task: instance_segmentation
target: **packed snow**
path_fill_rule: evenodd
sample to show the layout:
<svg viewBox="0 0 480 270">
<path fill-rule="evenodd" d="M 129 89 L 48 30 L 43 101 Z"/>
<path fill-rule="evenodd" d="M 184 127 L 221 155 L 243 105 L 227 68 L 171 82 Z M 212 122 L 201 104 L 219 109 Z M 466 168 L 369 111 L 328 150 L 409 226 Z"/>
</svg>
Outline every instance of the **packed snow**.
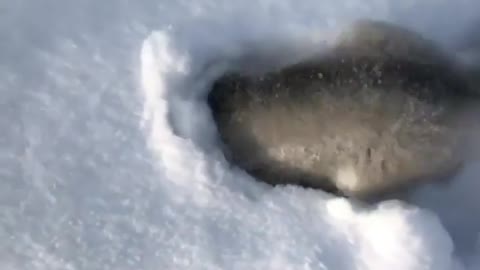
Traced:
<svg viewBox="0 0 480 270">
<path fill-rule="evenodd" d="M 334 38 L 340 27 L 358 18 L 382 19 L 410 27 L 448 48 L 453 48 L 480 15 L 480 4 L 477 0 L 423 1 L 368 0 L 304 1 L 287 0 L 107 1 L 28 1 L 0 2 L 0 128 L 0 269 L 10 270 L 171 269 L 328 269 L 471 270 L 480 269 L 480 231 L 479 164 L 472 163 L 455 179 L 448 184 L 421 187 L 405 201 L 391 200 L 371 206 L 335 197 L 324 192 L 291 186 L 274 188 L 256 181 L 239 169 L 228 165 L 219 149 L 216 130 L 204 98 L 213 79 L 228 68 L 259 68 L 295 60 L 320 50 Z"/>
</svg>

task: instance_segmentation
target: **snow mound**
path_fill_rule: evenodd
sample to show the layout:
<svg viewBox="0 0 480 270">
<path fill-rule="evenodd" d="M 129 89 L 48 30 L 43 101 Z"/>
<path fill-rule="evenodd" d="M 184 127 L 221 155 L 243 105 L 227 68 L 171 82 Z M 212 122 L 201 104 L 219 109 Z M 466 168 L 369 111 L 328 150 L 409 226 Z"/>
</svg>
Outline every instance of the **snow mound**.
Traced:
<svg viewBox="0 0 480 270">
<path fill-rule="evenodd" d="M 306 57 L 328 43 L 338 28 L 358 18 L 384 19 L 408 26 L 447 46 L 452 45 L 466 27 L 478 17 L 479 4 L 475 0 L 445 1 L 344 0 L 338 1 L 239 1 L 215 0 L 183 1 L 47 1 L 8 1 L 0 2 L 0 94 L 0 128 L 0 268 L 9 270 L 144 269 L 418 269 L 480 269 L 479 226 L 477 189 L 478 167 L 474 165 L 450 187 L 427 187 L 408 202 L 388 201 L 371 208 L 317 191 L 290 186 L 273 188 L 257 182 L 242 171 L 229 166 L 218 149 L 217 134 L 204 98 L 212 79 L 229 67 L 247 65 L 255 58 L 260 68 Z"/>
</svg>

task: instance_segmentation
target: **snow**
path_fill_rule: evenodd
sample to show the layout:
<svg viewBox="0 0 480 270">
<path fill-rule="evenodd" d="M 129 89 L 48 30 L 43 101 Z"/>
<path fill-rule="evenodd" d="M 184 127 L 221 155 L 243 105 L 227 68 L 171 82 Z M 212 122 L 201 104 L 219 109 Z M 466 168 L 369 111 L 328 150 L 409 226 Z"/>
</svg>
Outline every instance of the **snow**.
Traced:
<svg viewBox="0 0 480 270">
<path fill-rule="evenodd" d="M 405 201 L 386 201 L 371 207 L 316 191 L 289 186 L 273 188 L 255 181 L 242 171 L 228 166 L 218 148 L 215 128 L 203 98 L 213 77 L 230 67 L 260 68 L 308 56 L 332 40 L 339 26 L 361 17 L 384 19 L 408 26 L 447 46 L 454 46 L 463 33 L 478 17 L 479 4 L 476 0 L 444 1 L 345 0 L 331 1 L 256 0 L 248 1 L 199 0 L 195 1 L 83 1 L 23 1 L 0 2 L 0 128 L 0 268 L 8 270 L 105 269 L 406 269 L 480 270 L 480 202 L 477 195 L 480 165 L 474 163 L 448 185 L 423 187 Z"/>
</svg>

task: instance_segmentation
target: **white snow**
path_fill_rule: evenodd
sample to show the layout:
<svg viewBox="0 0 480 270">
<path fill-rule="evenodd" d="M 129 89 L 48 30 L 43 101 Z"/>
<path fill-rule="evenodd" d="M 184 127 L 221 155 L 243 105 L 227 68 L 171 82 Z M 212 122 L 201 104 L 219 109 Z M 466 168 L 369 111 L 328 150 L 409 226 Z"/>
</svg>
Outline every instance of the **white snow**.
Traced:
<svg viewBox="0 0 480 270">
<path fill-rule="evenodd" d="M 451 184 L 421 188 L 405 202 L 388 201 L 372 207 L 334 197 L 322 192 L 294 187 L 270 187 L 255 181 L 241 170 L 228 166 L 218 148 L 215 128 L 203 98 L 213 77 L 230 67 L 259 68 L 308 56 L 334 38 L 337 27 L 361 17 L 385 19 L 408 26 L 447 46 L 453 46 L 465 29 L 478 18 L 480 3 L 474 0 L 446 1 L 437 0 L 419 1 L 372 0 L 302 1 L 289 0 L 105 1 L 22 1 L 0 3 L 0 159 L 0 270 L 75 269 L 360 269 L 439 270 L 480 269 L 480 202 L 478 198 L 480 165 L 471 165 Z"/>
</svg>

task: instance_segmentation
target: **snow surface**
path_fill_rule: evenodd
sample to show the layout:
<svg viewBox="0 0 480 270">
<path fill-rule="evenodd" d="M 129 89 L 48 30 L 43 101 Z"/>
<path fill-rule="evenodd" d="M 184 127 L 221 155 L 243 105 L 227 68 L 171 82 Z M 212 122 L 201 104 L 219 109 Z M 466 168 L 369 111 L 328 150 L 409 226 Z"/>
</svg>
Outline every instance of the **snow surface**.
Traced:
<svg viewBox="0 0 480 270">
<path fill-rule="evenodd" d="M 255 181 L 243 172 L 227 165 L 217 146 L 215 128 L 204 100 L 211 79 L 229 67 L 243 66 L 253 68 L 292 60 L 312 54 L 334 37 L 338 27 L 358 18 L 378 18 L 406 25 L 447 46 L 454 46 L 466 28 L 478 19 L 480 4 L 475 0 L 444 1 L 440 0 L 369 0 L 303 1 L 287 0 L 227 1 L 218 0 L 176 1 L 93 1 L 18 0 L 0 2 L 0 164 L 0 270 L 133 269 L 360 269 L 439 270 L 480 269 L 480 230 L 479 165 L 472 164 L 451 185 L 429 186 L 420 189 L 405 202 L 388 201 L 369 208 L 322 192 L 292 187 L 271 188 Z"/>
</svg>

